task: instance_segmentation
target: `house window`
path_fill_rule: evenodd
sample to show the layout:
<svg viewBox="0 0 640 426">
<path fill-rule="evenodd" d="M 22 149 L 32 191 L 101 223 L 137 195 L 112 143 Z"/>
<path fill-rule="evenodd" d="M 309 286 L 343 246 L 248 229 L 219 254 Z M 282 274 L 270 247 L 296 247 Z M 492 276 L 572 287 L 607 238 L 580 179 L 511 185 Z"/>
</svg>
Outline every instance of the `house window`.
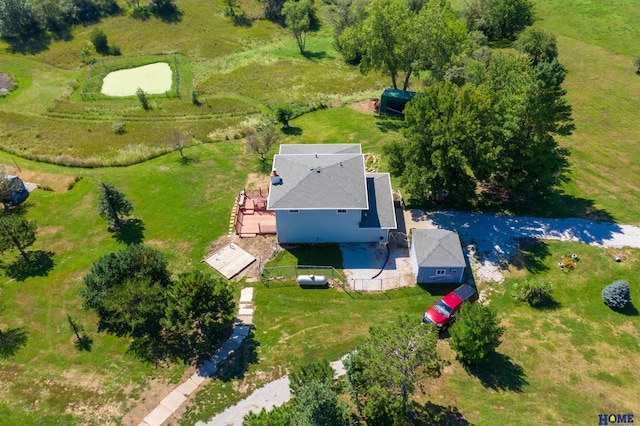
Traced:
<svg viewBox="0 0 640 426">
<path fill-rule="evenodd" d="M 289 210 L 289 213 L 299 213 L 299 210 Z"/>
<path fill-rule="evenodd" d="M 443 269 L 439 269 L 437 270 L 436 271 L 436 275 L 445 275 L 446 273 L 447 272 Z"/>
<path fill-rule="evenodd" d="M 457 269 L 451 269 L 450 272 L 451 275 L 456 275 L 457 273 Z"/>
<path fill-rule="evenodd" d="M 338 209 L 337 212 L 339 214 L 346 214 L 347 212 L 347 210 L 345 209 Z"/>
</svg>

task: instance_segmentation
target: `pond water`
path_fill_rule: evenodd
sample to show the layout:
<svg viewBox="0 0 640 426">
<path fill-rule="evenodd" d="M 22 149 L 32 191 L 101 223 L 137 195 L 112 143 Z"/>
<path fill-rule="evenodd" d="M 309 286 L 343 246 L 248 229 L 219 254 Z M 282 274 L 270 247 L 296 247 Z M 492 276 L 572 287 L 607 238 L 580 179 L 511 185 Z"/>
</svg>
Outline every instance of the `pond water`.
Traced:
<svg viewBox="0 0 640 426">
<path fill-rule="evenodd" d="M 134 96 L 138 88 L 140 88 L 149 94 L 162 94 L 171 90 L 172 82 L 172 71 L 168 63 L 160 62 L 139 67 L 115 71 L 110 73 L 104 78 L 101 92 L 106 95 L 111 96 Z"/>
</svg>

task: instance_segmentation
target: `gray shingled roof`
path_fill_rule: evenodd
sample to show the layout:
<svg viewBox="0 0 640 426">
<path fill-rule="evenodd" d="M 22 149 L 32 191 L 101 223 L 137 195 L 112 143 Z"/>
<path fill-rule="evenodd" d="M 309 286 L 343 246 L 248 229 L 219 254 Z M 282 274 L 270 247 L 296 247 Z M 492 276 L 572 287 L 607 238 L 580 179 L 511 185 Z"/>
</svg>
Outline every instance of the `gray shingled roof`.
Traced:
<svg viewBox="0 0 640 426">
<path fill-rule="evenodd" d="M 343 154 L 329 154 L 321 153 L 322 148 L 331 145 L 308 145 L 315 148 L 316 153 L 306 154 L 279 154 L 274 157 L 273 167 L 281 178 L 281 183 L 277 185 L 271 185 L 269 195 L 267 208 L 272 210 L 297 209 L 367 209 L 368 205 L 365 175 L 364 157 L 361 153 Z"/>
<path fill-rule="evenodd" d="M 323 154 L 361 154 L 361 148 L 360 144 L 282 144 L 280 147 L 279 154 L 316 154 L 314 153 Z"/>
<path fill-rule="evenodd" d="M 361 227 L 368 228 L 374 228 L 395 229 L 397 226 L 394 205 L 392 195 L 390 177 L 388 173 L 367 173 L 366 177 L 369 202 L 369 209 L 362 212 Z"/>
<path fill-rule="evenodd" d="M 415 247 L 417 262 L 419 267 L 466 267 L 466 262 L 464 256 L 458 234 L 454 232 L 442 229 L 414 229 L 412 233 L 412 243 Z"/>
</svg>

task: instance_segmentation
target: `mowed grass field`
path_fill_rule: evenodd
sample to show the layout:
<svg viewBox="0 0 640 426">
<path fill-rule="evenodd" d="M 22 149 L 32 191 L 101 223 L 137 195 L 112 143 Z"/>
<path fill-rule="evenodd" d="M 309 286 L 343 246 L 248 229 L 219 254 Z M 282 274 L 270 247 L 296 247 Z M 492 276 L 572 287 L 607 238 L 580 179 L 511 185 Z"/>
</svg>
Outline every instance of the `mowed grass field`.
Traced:
<svg viewBox="0 0 640 426">
<path fill-rule="evenodd" d="M 39 223 L 38 239 L 32 249 L 47 252 L 52 266 L 14 279 L 6 273 L 18 256 L 10 252 L 0 257 L 0 328 L 25 327 L 28 343 L 12 359 L 0 360 L 0 424 L 117 424 L 154 380 L 176 383 L 186 367 L 153 368 L 125 355 L 128 341 L 95 332 L 96 316 L 81 309 L 82 279 L 98 256 L 125 246 L 110 235 L 96 212 L 96 188 L 101 180 L 113 182 L 132 200 L 143 226 L 143 242 L 166 253 L 173 272 L 200 266 L 209 244 L 227 231 L 230 209 L 248 174 L 262 168 L 257 156 L 245 153 L 241 140 L 228 140 L 278 104 L 291 101 L 304 105 L 336 104 L 373 97 L 388 82 L 380 75 L 361 76 L 357 69 L 344 65 L 333 48 L 329 28 L 308 39 L 309 59 L 299 55 L 294 40 L 285 30 L 260 20 L 250 27 L 233 27 L 222 15 L 222 6 L 199 0 L 182 0 L 183 22 L 176 24 L 134 21 L 126 17 L 109 18 L 99 24 L 75 29 L 71 42 L 54 42 L 49 49 L 32 57 L 0 53 L 0 67 L 18 78 L 19 90 L 0 100 L 0 147 L 17 155 L 0 154 L 0 162 L 36 172 L 83 177 L 70 192 L 34 191 L 25 209 L 27 217 Z M 600 302 L 601 288 L 617 279 L 629 279 L 637 307 L 640 251 L 624 249 L 625 263 L 612 262 L 613 251 L 565 243 L 551 243 L 529 257 L 530 267 L 513 268 L 505 285 L 494 288 L 489 297 L 507 330 L 493 363 L 494 373 L 468 374 L 457 364 L 446 340 L 440 342 L 441 355 L 450 362 L 439 380 L 425 380 L 416 398 L 435 412 L 452 417 L 455 410 L 472 424 L 594 424 L 599 412 L 632 412 L 640 406 L 640 395 L 637 390 L 640 328 L 637 310 L 618 315 Z M 638 79 L 632 66 L 633 48 L 639 29 L 632 0 L 586 8 L 594 2 L 538 1 L 538 24 L 558 34 L 561 59 L 568 71 L 566 84 L 577 127 L 574 135 L 560 142 L 571 149 L 572 179 L 553 203 L 533 210 L 536 214 L 611 218 L 622 223 L 640 224 L 638 160 Z M 370 325 L 381 323 L 404 311 L 418 318 L 441 292 L 419 288 L 355 298 L 336 290 L 316 291 L 288 287 L 268 289 L 257 284 L 254 341 L 220 379 L 210 382 L 188 405 L 180 424 L 207 418 L 247 394 L 257 386 L 307 362 L 338 358 L 363 340 Z M 125 56 L 178 52 L 188 57 L 193 88 L 201 94 L 203 106 L 193 106 L 190 99 L 153 98 L 151 112 L 142 111 L 134 98 L 92 103 L 76 99 L 87 72 L 77 56 L 93 27 L 103 28 Z M 364 151 L 380 154 L 383 143 L 397 137 L 400 122 L 344 107 L 320 110 L 292 120 L 295 131 L 284 140 L 297 143 L 362 142 Z M 539 312 L 513 301 L 509 294 L 512 283 L 530 276 L 548 277 L 556 286 L 557 309 Z M 197 144 L 185 152 L 191 161 L 181 162 L 177 153 L 166 154 L 166 135 L 175 130 L 188 132 Z M 91 352 L 77 352 L 65 315 L 69 314 L 93 340 Z M 554 266 L 560 256 L 575 252 L 582 257 L 578 269 L 563 275 Z M 19 156 L 90 166 L 142 163 L 126 167 L 72 168 L 28 161 Z M 127 133 L 115 136 L 110 126 L 116 120 L 125 120 Z M 242 8 L 257 14 L 259 6 L 247 1 Z M 607 25 L 612 16 L 626 26 Z"/>
<path fill-rule="evenodd" d="M 23 327 L 28 337 L 26 345 L 12 358 L 0 361 L 0 416 L 2 424 L 113 424 L 118 422 L 153 379 L 162 382 L 178 380 L 186 367 L 178 365 L 160 368 L 145 364 L 126 354 L 128 340 L 96 332 L 96 315 L 82 309 L 82 300 L 78 293 L 93 262 L 102 255 L 126 247 L 125 242 L 118 241 L 107 230 L 105 222 L 97 216 L 96 202 L 98 184 L 102 181 L 113 182 L 134 204 L 134 214 L 141 224 L 129 242 L 139 241 L 164 252 L 174 273 L 203 267 L 201 261 L 213 240 L 227 232 L 230 213 L 235 197 L 245 181 L 247 166 L 242 148 L 232 141 L 192 148 L 185 152 L 192 161 L 185 164 L 176 153 L 127 168 L 69 169 L 17 159 L 19 167 L 32 171 L 82 177 L 72 190 L 63 192 L 35 190 L 24 208 L 26 217 L 39 224 L 37 241 L 29 250 L 47 253 L 45 261 L 17 273 L 10 273 L 18 258 L 16 253 L 5 253 L 0 259 L 2 270 L 0 281 L 0 329 Z M 74 337 L 67 321 L 68 314 L 93 341 L 90 351 L 78 351 L 74 346 Z M 0 159 L 4 165 L 12 160 L 3 153 Z M 213 179 L 210 170 L 218 171 Z"/>
</svg>

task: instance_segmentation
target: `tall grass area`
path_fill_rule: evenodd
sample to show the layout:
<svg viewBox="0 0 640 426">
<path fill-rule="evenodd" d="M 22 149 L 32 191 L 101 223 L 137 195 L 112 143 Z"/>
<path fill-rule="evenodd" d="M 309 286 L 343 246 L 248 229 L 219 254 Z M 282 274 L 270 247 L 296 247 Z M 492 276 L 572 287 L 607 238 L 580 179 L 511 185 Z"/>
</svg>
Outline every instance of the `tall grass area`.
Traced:
<svg viewBox="0 0 640 426">
<path fill-rule="evenodd" d="M 200 142 L 210 142 L 222 133 L 227 137 L 240 137 L 246 129 L 245 120 L 249 117 L 261 121 L 272 119 L 274 107 L 289 102 L 307 110 L 324 105 L 339 105 L 351 100 L 366 97 L 373 90 L 377 92 L 386 84 L 386 78 L 376 73 L 363 77 L 356 67 L 345 65 L 334 48 L 331 26 L 326 26 L 308 37 L 306 56 L 300 55 L 292 33 L 265 20 L 255 19 L 250 26 L 234 26 L 230 19 L 224 16 L 222 3 L 214 3 L 204 0 L 188 0 L 179 3 L 183 20 L 171 24 L 152 19 L 142 22 L 127 16 L 111 17 L 93 25 L 74 28 L 70 41 L 53 41 L 48 49 L 34 56 L 22 57 L 0 52 L 0 70 L 18 77 L 20 89 L 0 100 L 0 149 L 28 158 L 68 165 L 93 167 L 130 164 L 154 157 L 164 152 L 163 140 L 171 130 L 189 133 Z M 154 58 L 172 57 L 174 52 L 179 57 L 180 97 L 152 96 L 150 111 L 143 110 L 135 97 L 108 97 L 100 94 L 101 78 L 110 70 L 148 63 Z M 110 43 L 120 46 L 123 57 L 105 58 L 95 55 L 85 58 L 98 60 L 93 67 L 80 61 L 80 53 L 94 28 L 100 28 L 107 34 Z M 249 16 L 260 16 L 260 6 L 248 0 L 240 3 Z M 115 135 L 110 129 L 115 121 L 125 121 L 126 133 Z M 198 100 L 193 103 L 192 92 Z"/>
<path fill-rule="evenodd" d="M 141 226 L 129 242 L 139 241 L 163 252 L 168 258 L 170 271 L 177 273 L 196 268 L 205 268 L 201 262 L 211 242 L 227 231 L 230 212 L 237 193 L 244 184 L 247 171 L 242 148 L 235 141 L 196 147 L 184 150 L 190 161 L 182 161 L 176 152 L 132 167 L 85 170 L 65 168 L 17 159 L 18 165 L 33 171 L 82 177 L 71 190 L 64 192 L 34 191 L 24 207 L 26 216 L 38 224 L 37 240 L 30 250 L 46 253 L 43 264 L 13 274 L 9 272 L 18 258 L 17 252 L 5 253 L 0 259 L 0 329 L 24 327 L 28 336 L 27 344 L 12 358 L 0 361 L 0 377 L 3 384 L 0 414 L 3 424 L 113 424 L 118 422 L 152 380 L 177 382 L 185 368 L 177 364 L 162 368 L 142 363 L 126 352 L 129 340 L 96 332 L 97 317 L 93 312 L 82 310 L 82 300 L 78 293 L 92 264 L 102 255 L 127 246 L 107 231 L 107 224 L 97 216 L 97 194 L 99 181 L 113 182 L 131 200 L 135 208 L 133 215 L 141 221 Z M 93 341 L 90 351 L 78 351 L 74 346 L 74 336 L 67 321 L 69 314 Z M 0 154 L 0 162 L 13 164 L 8 155 Z"/>
</svg>

